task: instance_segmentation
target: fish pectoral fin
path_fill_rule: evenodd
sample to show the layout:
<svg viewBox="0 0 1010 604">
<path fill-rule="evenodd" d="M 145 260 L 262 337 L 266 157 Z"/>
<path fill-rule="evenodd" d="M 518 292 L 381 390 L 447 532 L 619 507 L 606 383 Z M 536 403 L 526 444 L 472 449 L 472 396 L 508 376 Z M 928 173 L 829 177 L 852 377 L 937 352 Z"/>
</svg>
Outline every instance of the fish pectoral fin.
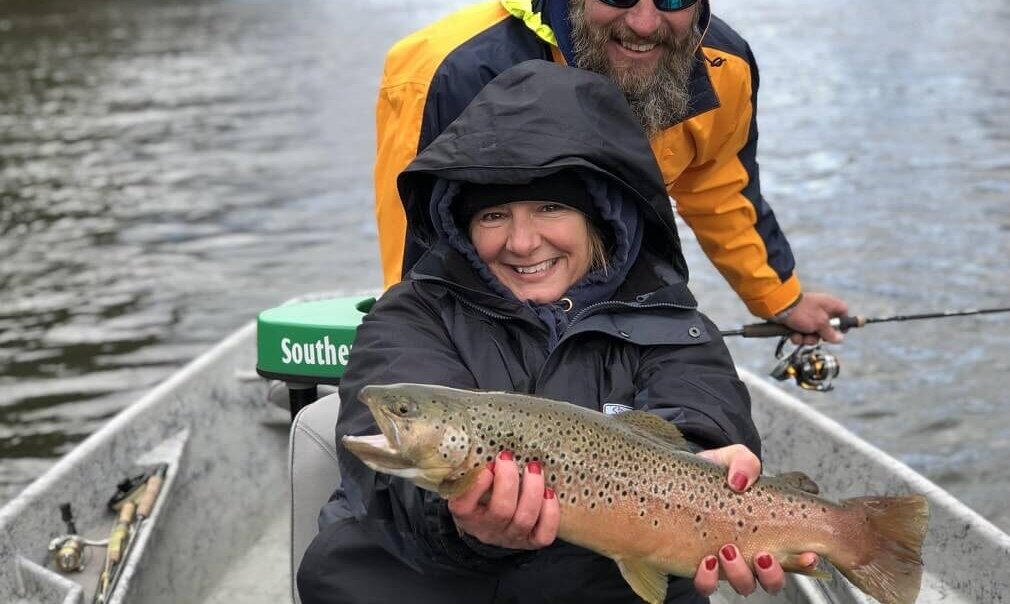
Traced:
<svg viewBox="0 0 1010 604">
<path fill-rule="evenodd" d="M 439 494 L 446 499 L 458 496 L 471 489 L 476 482 L 483 470 L 483 466 L 467 473 L 458 479 L 449 481 L 443 481 L 438 490 Z"/>
<path fill-rule="evenodd" d="M 661 604 L 665 600 L 668 584 L 667 574 L 659 570 L 640 559 L 625 559 L 616 560 L 622 575 L 637 595 L 650 604 Z"/>
<path fill-rule="evenodd" d="M 614 416 L 616 420 L 625 424 L 636 432 L 657 440 L 664 444 L 671 445 L 678 449 L 688 450 L 688 443 L 678 428 L 673 424 L 654 414 L 648 412 L 633 410 Z"/>
</svg>

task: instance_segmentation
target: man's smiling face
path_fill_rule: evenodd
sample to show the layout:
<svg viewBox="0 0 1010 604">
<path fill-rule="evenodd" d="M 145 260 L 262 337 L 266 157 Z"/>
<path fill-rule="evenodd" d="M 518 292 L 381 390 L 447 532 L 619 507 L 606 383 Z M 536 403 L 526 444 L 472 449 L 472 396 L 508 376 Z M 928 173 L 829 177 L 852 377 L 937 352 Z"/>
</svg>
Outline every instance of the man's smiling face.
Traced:
<svg viewBox="0 0 1010 604">
<path fill-rule="evenodd" d="M 624 92 L 648 134 L 652 134 L 684 117 L 687 111 L 689 98 L 688 85 L 696 51 L 703 34 L 697 29 L 701 5 L 697 3 L 680 11 L 659 11 L 651 0 L 641 0 L 632 7 L 624 9 L 611 6 L 599 0 L 576 0 L 570 4 L 570 19 L 572 23 L 572 36 L 578 66 L 611 77 Z"/>
</svg>

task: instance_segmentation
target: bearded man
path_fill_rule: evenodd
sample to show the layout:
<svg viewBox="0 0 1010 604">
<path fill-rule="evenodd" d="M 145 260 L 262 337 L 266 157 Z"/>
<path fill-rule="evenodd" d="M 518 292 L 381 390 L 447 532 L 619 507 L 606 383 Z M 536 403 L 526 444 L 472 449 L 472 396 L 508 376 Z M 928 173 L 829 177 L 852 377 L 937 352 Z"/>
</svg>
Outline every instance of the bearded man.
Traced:
<svg viewBox="0 0 1010 604">
<path fill-rule="evenodd" d="M 757 160 L 756 100 L 759 72 L 747 42 L 721 20 L 711 14 L 707 0 L 496 0 L 467 7 L 398 42 L 388 53 L 377 106 L 376 210 L 385 286 L 398 282 L 425 250 L 410 236 L 397 188 L 397 175 L 460 114 L 487 82 L 516 63 L 540 58 L 608 75 L 619 85 L 648 136 L 669 192 L 681 216 L 694 231 L 705 252 L 754 316 L 782 323 L 796 332 L 793 342 L 841 341 L 843 335 L 830 326 L 830 319 L 848 312 L 843 300 L 823 293 L 802 293 L 792 251 L 760 189 Z"/>
</svg>

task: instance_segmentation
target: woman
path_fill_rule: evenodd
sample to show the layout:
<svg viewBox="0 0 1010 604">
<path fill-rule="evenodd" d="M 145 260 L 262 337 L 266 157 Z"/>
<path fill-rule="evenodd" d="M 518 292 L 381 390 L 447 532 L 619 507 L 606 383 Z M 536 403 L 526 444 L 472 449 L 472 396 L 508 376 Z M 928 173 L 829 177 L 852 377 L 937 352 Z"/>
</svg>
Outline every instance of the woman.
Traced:
<svg viewBox="0 0 1010 604">
<path fill-rule="evenodd" d="M 730 486 L 743 491 L 758 475 L 760 442 L 750 417 L 749 398 L 715 326 L 695 309 L 668 199 L 652 153 L 619 91 L 605 77 L 534 60 L 512 68 L 490 82 L 461 116 L 402 172 L 398 183 L 414 235 L 430 248 L 405 281 L 388 290 L 362 322 L 342 385 L 337 437 L 377 432 L 369 411 L 355 400 L 361 387 L 372 383 L 423 382 L 465 388 L 522 392 L 567 401 L 609 413 L 634 408 L 652 412 L 676 424 L 701 453 L 728 465 Z M 401 479 L 372 473 L 351 454 L 340 455 L 343 483 L 320 514 L 321 531 L 306 554 L 297 578 L 302 602 L 401 602 L 406 595 L 419 602 L 639 602 L 611 560 L 555 539 L 560 509 L 538 463 L 520 466 L 503 450 L 472 490 L 448 502 Z M 721 572 L 740 593 L 752 592 L 759 581 L 768 590 L 781 589 L 784 573 L 771 556 L 756 556 L 753 572 L 731 544 L 701 562 L 694 580 L 672 580 L 666 602 L 702 602 L 715 589 Z"/>
</svg>

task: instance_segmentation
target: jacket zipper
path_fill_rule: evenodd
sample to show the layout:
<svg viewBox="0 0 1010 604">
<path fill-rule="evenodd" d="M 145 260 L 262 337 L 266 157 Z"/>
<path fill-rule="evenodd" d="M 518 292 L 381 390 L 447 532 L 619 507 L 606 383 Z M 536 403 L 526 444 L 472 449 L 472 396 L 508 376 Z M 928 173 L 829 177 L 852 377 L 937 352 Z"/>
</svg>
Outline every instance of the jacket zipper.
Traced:
<svg viewBox="0 0 1010 604">
<path fill-rule="evenodd" d="M 541 368 L 537 373 L 533 381 L 534 394 L 536 394 L 535 390 L 539 385 L 542 378 L 557 350 L 561 348 L 562 343 L 566 338 L 572 325 L 583 318 L 588 312 L 597 310 L 608 307 L 626 307 L 639 309 L 672 308 L 680 310 L 697 310 L 697 306 L 684 305 L 673 303 L 655 303 L 649 304 L 637 302 L 633 303 L 629 302 L 609 301 L 592 304 L 579 311 L 572 319 L 566 332 L 566 335 L 561 338 L 554 350 L 548 353 Z"/>
<path fill-rule="evenodd" d="M 489 310 L 477 304 L 466 299 L 450 289 L 446 290 L 459 302 L 465 306 L 475 310 L 484 315 L 497 320 L 510 320 L 515 319 L 515 317 L 501 314 Z"/>
<path fill-rule="evenodd" d="M 614 301 L 606 301 L 593 304 L 584 308 L 575 315 L 569 323 L 569 327 L 581 319 L 589 312 L 609 307 L 625 307 L 639 309 L 668 308 L 673 308 L 681 310 L 696 310 L 697 306 L 692 306 L 673 303 L 655 303 L 651 304 Z"/>
</svg>

